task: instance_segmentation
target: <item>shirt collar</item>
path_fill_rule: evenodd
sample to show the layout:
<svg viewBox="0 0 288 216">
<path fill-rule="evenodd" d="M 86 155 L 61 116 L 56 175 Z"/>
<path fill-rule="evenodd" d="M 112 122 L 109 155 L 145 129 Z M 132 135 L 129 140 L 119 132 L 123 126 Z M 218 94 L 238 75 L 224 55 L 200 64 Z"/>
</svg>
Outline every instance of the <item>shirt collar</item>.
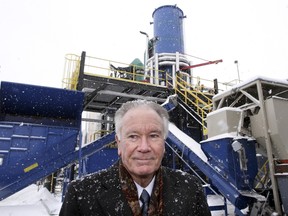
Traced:
<svg viewBox="0 0 288 216">
<path fill-rule="evenodd" d="M 140 198 L 141 194 L 144 189 L 149 193 L 150 197 L 151 197 L 152 192 L 155 180 L 155 176 L 154 176 L 148 186 L 144 188 L 138 184 L 134 181 L 135 185 L 136 185 L 138 194 L 138 198 Z"/>
</svg>

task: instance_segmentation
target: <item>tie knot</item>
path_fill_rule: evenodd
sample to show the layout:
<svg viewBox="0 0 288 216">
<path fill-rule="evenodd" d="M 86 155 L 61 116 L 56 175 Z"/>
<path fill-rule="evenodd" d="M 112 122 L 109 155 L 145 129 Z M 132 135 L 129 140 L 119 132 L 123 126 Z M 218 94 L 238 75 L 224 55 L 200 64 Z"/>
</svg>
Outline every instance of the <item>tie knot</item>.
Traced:
<svg viewBox="0 0 288 216">
<path fill-rule="evenodd" d="M 150 196 L 148 192 L 144 189 L 141 194 L 140 199 L 143 204 L 146 203 L 144 204 L 148 204 L 150 199 Z"/>
</svg>

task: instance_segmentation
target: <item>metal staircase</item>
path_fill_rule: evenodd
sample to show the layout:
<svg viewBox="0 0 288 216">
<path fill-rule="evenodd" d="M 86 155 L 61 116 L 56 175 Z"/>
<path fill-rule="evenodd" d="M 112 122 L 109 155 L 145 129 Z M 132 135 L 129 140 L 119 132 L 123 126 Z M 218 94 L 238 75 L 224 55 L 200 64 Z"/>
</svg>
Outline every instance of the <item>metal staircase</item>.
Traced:
<svg viewBox="0 0 288 216">
<path fill-rule="evenodd" d="M 206 118 L 207 114 L 211 111 L 212 111 L 212 96 L 215 95 L 211 92 L 205 92 L 200 89 L 199 90 L 199 86 L 194 86 L 187 82 L 184 78 L 179 72 L 174 79 L 173 77 L 172 77 L 168 74 L 166 75 L 167 87 L 174 90 L 172 90 L 179 98 L 178 100 L 183 102 L 179 104 L 186 107 L 182 107 L 186 110 L 187 113 L 191 113 L 190 116 L 191 116 L 197 121 L 201 124 L 202 128 L 203 136 L 207 135 Z M 188 75 L 186 73 L 185 77 L 186 79 Z M 191 80 L 191 77 L 188 77 L 188 80 Z"/>
</svg>

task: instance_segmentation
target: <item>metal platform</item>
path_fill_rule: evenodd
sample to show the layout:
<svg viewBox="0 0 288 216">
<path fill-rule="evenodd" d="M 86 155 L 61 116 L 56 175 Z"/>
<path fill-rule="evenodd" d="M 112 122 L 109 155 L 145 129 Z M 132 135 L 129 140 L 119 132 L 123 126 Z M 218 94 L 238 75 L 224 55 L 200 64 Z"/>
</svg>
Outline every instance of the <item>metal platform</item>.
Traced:
<svg viewBox="0 0 288 216">
<path fill-rule="evenodd" d="M 152 100 L 159 103 L 163 103 L 170 94 L 168 88 L 162 85 L 156 85 L 147 81 L 148 77 L 145 78 L 143 68 L 140 74 L 135 69 L 139 66 L 132 65 L 124 65 L 125 67 L 111 68 L 112 63 L 118 65 L 121 63 L 94 57 L 86 56 L 86 52 L 82 51 L 81 57 L 75 55 L 67 57 L 66 62 L 65 76 L 66 84 L 65 88 L 81 91 L 85 93 L 84 110 L 85 111 L 101 113 L 105 113 L 108 111 L 115 111 L 124 103 L 130 100 L 143 99 Z M 120 77 L 115 74 L 122 74 Z M 125 71 L 126 68 L 129 71 Z"/>
<path fill-rule="evenodd" d="M 78 89 L 85 92 L 84 110 L 87 111 L 103 113 L 108 109 L 112 110 L 116 110 L 124 103 L 130 100 L 143 99 L 152 100 L 156 102 L 163 103 L 169 95 L 168 89 L 164 86 L 158 86 L 152 85 L 148 83 L 142 82 L 130 82 L 124 79 L 119 79 L 107 77 L 95 76 L 87 75 L 85 74 L 83 78 L 82 83 Z"/>
</svg>

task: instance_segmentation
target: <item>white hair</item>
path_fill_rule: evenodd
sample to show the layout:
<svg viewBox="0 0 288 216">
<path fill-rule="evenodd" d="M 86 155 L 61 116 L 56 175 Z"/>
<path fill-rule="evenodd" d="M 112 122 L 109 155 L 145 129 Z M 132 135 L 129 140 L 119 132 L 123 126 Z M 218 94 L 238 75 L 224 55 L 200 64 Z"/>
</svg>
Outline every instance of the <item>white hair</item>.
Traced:
<svg viewBox="0 0 288 216">
<path fill-rule="evenodd" d="M 120 138 L 120 131 L 122 127 L 122 120 L 124 116 L 129 110 L 140 107 L 146 106 L 152 109 L 153 110 L 161 117 L 164 131 L 163 130 L 164 138 L 165 139 L 166 139 L 168 135 L 168 131 L 169 115 L 167 110 L 158 104 L 152 101 L 142 100 L 135 100 L 133 101 L 129 101 L 123 104 L 122 105 L 116 112 L 115 115 L 115 130 L 118 137 Z"/>
</svg>

